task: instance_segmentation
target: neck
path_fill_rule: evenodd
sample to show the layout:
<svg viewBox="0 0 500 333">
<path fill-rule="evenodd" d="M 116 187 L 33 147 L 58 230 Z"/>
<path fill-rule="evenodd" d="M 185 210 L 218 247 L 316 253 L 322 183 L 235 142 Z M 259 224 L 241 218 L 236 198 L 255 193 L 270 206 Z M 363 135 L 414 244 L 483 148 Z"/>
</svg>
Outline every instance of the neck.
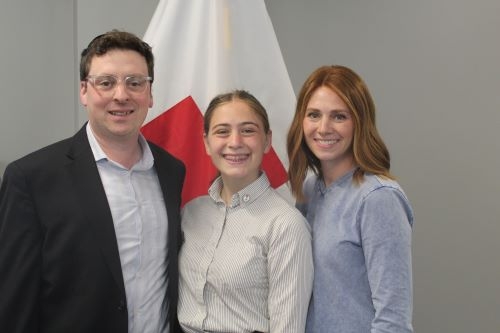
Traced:
<svg viewBox="0 0 500 333">
<path fill-rule="evenodd" d="M 101 148 L 109 158 L 113 161 L 118 163 L 128 169 L 130 169 L 141 159 L 142 155 L 142 147 L 140 146 L 138 138 L 135 140 L 128 142 L 110 142 L 96 138 Z"/>
<path fill-rule="evenodd" d="M 353 159 L 347 159 L 337 163 L 328 165 L 324 164 L 322 166 L 323 179 L 326 186 L 328 186 L 338 179 L 346 174 L 356 166 Z"/>
<path fill-rule="evenodd" d="M 223 175 L 222 177 L 222 181 L 223 185 L 220 194 L 225 203 L 228 204 L 231 202 L 232 196 L 236 193 L 240 191 L 258 178 L 258 176 L 251 181 L 248 181 L 248 179 L 243 180 L 235 179 L 225 179 Z"/>
</svg>

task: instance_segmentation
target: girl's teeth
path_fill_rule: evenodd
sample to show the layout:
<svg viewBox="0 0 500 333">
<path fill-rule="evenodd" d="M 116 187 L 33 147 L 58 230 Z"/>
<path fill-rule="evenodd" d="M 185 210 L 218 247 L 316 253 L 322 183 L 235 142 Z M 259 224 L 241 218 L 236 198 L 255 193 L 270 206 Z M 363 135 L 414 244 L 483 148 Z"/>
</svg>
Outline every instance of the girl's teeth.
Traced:
<svg viewBox="0 0 500 333">
<path fill-rule="evenodd" d="M 126 111 L 128 112 L 111 112 L 112 115 L 119 116 L 124 116 L 129 114 L 131 112 Z"/>
<path fill-rule="evenodd" d="M 243 156 L 236 156 L 238 157 L 232 156 L 227 156 L 226 158 L 231 161 L 234 162 L 239 162 L 245 159 L 245 157 Z"/>
</svg>

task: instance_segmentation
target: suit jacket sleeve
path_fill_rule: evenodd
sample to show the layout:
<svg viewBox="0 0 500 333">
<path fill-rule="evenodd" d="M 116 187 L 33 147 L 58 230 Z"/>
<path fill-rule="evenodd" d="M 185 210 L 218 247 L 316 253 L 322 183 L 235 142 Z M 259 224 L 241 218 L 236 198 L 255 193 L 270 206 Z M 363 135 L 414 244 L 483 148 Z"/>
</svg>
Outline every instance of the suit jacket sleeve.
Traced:
<svg viewBox="0 0 500 333">
<path fill-rule="evenodd" d="M 27 181 L 23 172 L 16 164 L 12 163 L 6 169 L 0 191 L 0 322 L 1 330 L 5 332 L 38 332 L 38 293 L 40 288 L 42 232 L 35 213 L 35 206 L 29 194 Z"/>
</svg>

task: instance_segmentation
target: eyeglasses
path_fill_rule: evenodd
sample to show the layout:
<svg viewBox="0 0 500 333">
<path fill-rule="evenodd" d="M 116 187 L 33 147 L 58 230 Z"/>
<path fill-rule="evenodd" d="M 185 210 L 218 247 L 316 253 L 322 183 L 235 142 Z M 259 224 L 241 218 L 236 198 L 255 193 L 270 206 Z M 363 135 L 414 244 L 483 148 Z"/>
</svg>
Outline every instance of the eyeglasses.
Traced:
<svg viewBox="0 0 500 333">
<path fill-rule="evenodd" d="M 126 89 L 131 92 L 138 93 L 144 92 L 147 86 L 147 83 L 152 81 L 152 77 L 146 76 L 141 76 L 135 75 L 127 76 L 123 78 L 119 78 L 113 75 L 87 75 L 86 81 L 90 83 L 99 91 L 107 93 L 114 91 L 116 87 L 119 82 L 124 81 Z"/>
</svg>

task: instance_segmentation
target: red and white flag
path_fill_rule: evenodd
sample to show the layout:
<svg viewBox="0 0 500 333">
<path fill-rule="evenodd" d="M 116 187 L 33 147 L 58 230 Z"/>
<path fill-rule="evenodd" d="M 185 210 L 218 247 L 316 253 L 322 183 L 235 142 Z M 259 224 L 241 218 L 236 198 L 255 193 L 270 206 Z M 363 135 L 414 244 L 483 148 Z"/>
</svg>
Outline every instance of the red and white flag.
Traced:
<svg viewBox="0 0 500 333">
<path fill-rule="evenodd" d="M 268 13 L 263 0 L 160 0 L 143 39 L 151 45 L 155 56 L 155 78 L 153 86 L 154 106 L 149 113 L 142 131 L 146 138 L 161 146 L 183 161 L 186 166 L 186 177 L 183 193 L 183 204 L 198 196 L 206 194 L 210 183 L 216 175 L 216 171 L 205 151 L 203 143 L 203 113 L 211 100 L 215 95 L 237 89 L 247 90 L 261 102 L 268 112 L 273 133 L 273 149 L 264 157 L 263 166 L 273 187 L 278 188 L 287 182 L 286 134 L 294 112 L 295 96 Z"/>
</svg>

